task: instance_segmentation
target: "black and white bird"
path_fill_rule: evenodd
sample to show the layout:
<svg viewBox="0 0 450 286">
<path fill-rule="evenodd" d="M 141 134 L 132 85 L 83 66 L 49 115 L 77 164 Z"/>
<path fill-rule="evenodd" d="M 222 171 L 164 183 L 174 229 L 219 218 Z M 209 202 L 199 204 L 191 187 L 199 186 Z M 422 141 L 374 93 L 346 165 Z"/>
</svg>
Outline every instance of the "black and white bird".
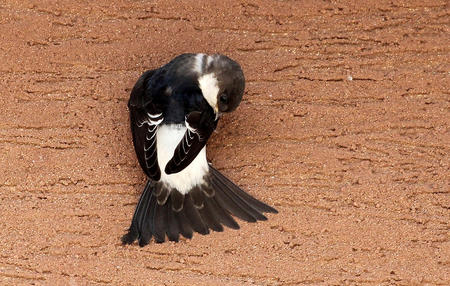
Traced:
<svg viewBox="0 0 450 286">
<path fill-rule="evenodd" d="M 123 244 L 130 244 L 138 240 L 140 247 L 148 244 L 153 236 L 157 243 L 165 242 L 166 234 L 170 241 L 179 241 L 180 234 L 187 238 L 192 238 L 194 232 L 207 235 L 210 230 L 223 231 L 223 225 L 236 229 L 240 227 L 231 215 L 250 222 L 267 219 L 263 212 L 278 213 L 275 209 L 256 199 L 242 190 L 209 164 L 206 157 L 206 143 L 214 130 L 222 113 L 236 110 L 243 96 L 245 83 L 243 72 L 239 64 L 224 55 L 183 54 L 176 57 L 161 68 L 147 71 L 140 77 L 132 90 L 128 104 L 134 148 L 140 165 L 149 179 L 139 200 L 128 233 L 122 237 Z"/>
</svg>

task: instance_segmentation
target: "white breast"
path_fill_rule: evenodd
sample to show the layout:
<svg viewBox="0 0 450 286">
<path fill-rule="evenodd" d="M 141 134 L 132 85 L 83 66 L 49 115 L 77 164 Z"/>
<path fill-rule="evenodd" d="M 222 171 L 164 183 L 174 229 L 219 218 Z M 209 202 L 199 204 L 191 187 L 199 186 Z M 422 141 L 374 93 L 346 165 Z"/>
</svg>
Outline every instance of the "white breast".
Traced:
<svg viewBox="0 0 450 286">
<path fill-rule="evenodd" d="M 161 170 L 161 177 L 160 181 L 164 183 L 168 186 L 177 189 L 180 193 L 185 194 L 189 192 L 194 186 L 204 183 L 204 177 L 207 173 L 209 168 L 206 157 L 206 147 L 204 147 L 190 165 L 178 173 L 168 175 L 164 171 L 165 167 L 168 162 L 173 156 L 175 149 L 185 134 L 187 128 L 183 125 L 170 124 L 172 125 L 159 125 L 156 135 L 157 137 L 157 149 L 158 163 Z"/>
</svg>

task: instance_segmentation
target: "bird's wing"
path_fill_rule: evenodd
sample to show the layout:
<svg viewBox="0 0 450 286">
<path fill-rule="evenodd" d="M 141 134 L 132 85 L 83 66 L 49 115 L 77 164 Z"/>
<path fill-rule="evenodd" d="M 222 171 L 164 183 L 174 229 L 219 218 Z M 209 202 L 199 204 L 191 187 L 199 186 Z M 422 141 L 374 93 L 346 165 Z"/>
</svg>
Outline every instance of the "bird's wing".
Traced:
<svg viewBox="0 0 450 286">
<path fill-rule="evenodd" d="M 185 122 L 187 129 L 185 135 L 175 149 L 173 157 L 167 164 L 164 171 L 168 174 L 176 173 L 181 171 L 191 163 L 206 144 L 207 141 L 216 127 L 218 120 L 215 119 L 215 115 L 212 109 L 208 109 L 202 112 L 194 111 L 186 116 Z"/>
<path fill-rule="evenodd" d="M 144 73 L 139 79 L 133 88 L 128 105 L 130 113 L 130 119 L 133 142 L 138 160 L 142 168 L 149 178 L 155 181 L 160 179 L 161 172 L 157 161 L 156 142 L 156 133 L 158 125 L 163 121 L 164 117 L 160 107 L 152 102 L 150 95 L 146 94 L 148 80 L 154 74 L 155 70 L 151 70 Z"/>
</svg>

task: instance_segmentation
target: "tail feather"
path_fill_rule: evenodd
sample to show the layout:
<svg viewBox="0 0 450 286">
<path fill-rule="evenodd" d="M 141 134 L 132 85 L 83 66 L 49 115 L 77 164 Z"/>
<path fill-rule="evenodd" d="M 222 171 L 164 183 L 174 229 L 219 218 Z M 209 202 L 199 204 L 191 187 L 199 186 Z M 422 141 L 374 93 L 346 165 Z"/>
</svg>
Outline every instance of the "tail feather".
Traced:
<svg viewBox="0 0 450 286">
<path fill-rule="evenodd" d="M 140 235 L 140 229 L 142 229 L 139 224 L 140 220 L 141 221 L 144 214 L 145 209 L 149 204 L 149 197 L 151 193 L 150 189 L 151 183 L 152 182 L 148 181 L 139 200 L 134 213 L 131 225 L 129 228 L 127 235 L 126 233 L 122 238 L 122 243 L 125 244 L 130 244 L 134 242 Z"/>
<path fill-rule="evenodd" d="M 217 170 L 214 167 L 210 166 L 210 170 L 212 175 L 224 184 L 230 190 L 247 202 L 247 204 L 248 204 L 257 210 L 261 212 L 278 213 L 278 211 L 277 210 L 258 200 L 253 197 L 244 191 L 236 185 L 221 173 Z"/>
<path fill-rule="evenodd" d="M 267 219 L 263 212 L 277 213 L 277 210 L 258 200 L 242 190 L 217 170 L 210 166 L 210 171 L 205 180 L 205 184 L 197 186 L 184 195 L 174 189 L 170 189 L 161 183 L 147 182 L 137 206 L 128 233 L 122 237 L 123 244 L 131 244 L 138 238 L 140 247 L 148 244 L 153 236 L 157 243 L 165 242 L 166 237 L 171 241 L 179 241 L 180 234 L 188 239 L 192 238 L 194 231 L 204 235 L 208 234 L 211 230 L 219 232 L 224 230 L 223 225 L 233 229 L 239 229 L 239 225 L 232 216 L 233 215 L 247 222 L 254 222 Z"/>
<path fill-rule="evenodd" d="M 194 231 L 195 231 L 201 234 L 205 235 L 209 233 L 209 229 L 208 228 L 205 224 L 197 209 L 194 205 L 192 201 L 191 197 L 189 194 L 185 196 L 185 201 L 184 208 L 187 220 L 189 221 Z"/>
<path fill-rule="evenodd" d="M 250 222 L 255 222 L 257 221 L 255 217 L 250 214 L 243 208 L 233 200 L 222 190 L 222 186 L 218 185 L 217 184 L 217 183 L 213 181 L 212 183 L 215 188 L 216 186 L 216 193 L 215 197 L 216 201 L 232 214 L 245 221 Z"/>
<path fill-rule="evenodd" d="M 228 201 L 227 203 L 236 205 L 233 208 L 246 213 L 248 219 L 243 219 L 249 222 L 255 222 L 258 220 L 268 220 L 263 214 L 256 210 L 240 197 L 238 196 L 230 189 L 224 184 L 220 185 L 221 182 L 217 181 L 216 182 L 218 186 L 218 190 L 216 196 Z M 220 194 L 218 193 L 223 192 Z"/>
<path fill-rule="evenodd" d="M 231 217 L 229 213 L 224 210 L 217 202 L 215 198 L 211 198 L 207 200 L 209 201 L 209 203 L 216 213 L 216 217 L 218 218 L 219 222 L 230 228 L 235 229 L 239 229 L 239 226 L 237 222 Z"/>
<path fill-rule="evenodd" d="M 182 210 L 184 202 L 184 194 L 182 194 L 179 192 L 173 189 L 172 188 L 170 196 L 172 205 L 172 210 L 176 212 L 178 212 Z"/>
<path fill-rule="evenodd" d="M 190 196 L 194 205 L 197 209 L 202 209 L 204 205 L 205 196 L 203 192 L 201 190 L 199 186 L 195 186 L 189 193 Z"/>
<path fill-rule="evenodd" d="M 233 192 L 231 191 L 230 191 L 225 195 L 227 195 L 233 200 L 242 208 L 244 209 L 257 220 L 259 220 L 263 221 L 267 220 L 267 217 L 257 210 L 250 204 L 245 200 L 241 197 L 240 197 Z"/>
<path fill-rule="evenodd" d="M 166 233 L 168 230 L 168 216 L 167 214 L 168 204 L 165 204 L 161 205 L 157 204 L 154 210 L 154 219 L 153 217 L 154 232 L 153 234 L 157 243 L 161 243 L 165 241 L 165 237 Z"/>
<path fill-rule="evenodd" d="M 167 236 L 170 241 L 173 241 L 178 242 L 179 240 L 179 235 L 181 231 L 180 229 L 178 220 L 176 216 L 176 212 L 169 206 L 167 208 L 168 223 Z"/>
<path fill-rule="evenodd" d="M 137 225 L 141 226 L 139 229 L 139 245 L 145 245 L 149 243 L 152 237 L 152 228 L 151 223 L 153 216 L 153 212 L 156 202 L 156 198 L 151 191 L 152 190 L 148 190 L 148 193 L 150 193 L 150 197 L 149 202 L 146 207 L 142 208 L 144 209 L 144 213 L 139 224 Z"/>
<path fill-rule="evenodd" d="M 211 205 L 208 200 L 205 199 L 203 208 L 199 209 L 199 213 L 201 214 L 202 218 L 206 224 L 210 229 L 218 232 L 222 232 L 224 230 L 223 227 L 218 220 L 217 215 L 214 209 L 211 208 Z"/>
<path fill-rule="evenodd" d="M 179 211 L 181 212 L 175 212 L 175 216 L 178 222 L 180 228 L 180 232 L 184 237 L 189 239 L 192 238 L 193 234 L 193 230 L 191 226 L 189 221 L 188 221 L 184 212 L 184 210 Z"/>
</svg>

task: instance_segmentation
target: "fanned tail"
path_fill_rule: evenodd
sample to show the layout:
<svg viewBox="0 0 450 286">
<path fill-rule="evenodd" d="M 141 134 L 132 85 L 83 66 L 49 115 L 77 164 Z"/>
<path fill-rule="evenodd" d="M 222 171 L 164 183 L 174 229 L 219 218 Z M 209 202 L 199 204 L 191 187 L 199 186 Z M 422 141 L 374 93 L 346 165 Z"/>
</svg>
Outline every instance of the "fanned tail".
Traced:
<svg viewBox="0 0 450 286">
<path fill-rule="evenodd" d="M 239 225 L 232 216 L 235 216 L 249 223 L 268 219 L 263 213 L 278 213 L 277 210 L 258 200 L 242 190 L 217 170 L 210 165 L 209 173 L 205 178 L 205 183 L 195 187 L 184 195 L 173 189 L 169 189 L 165 184 L 148 181 L 137 205 L 128 233 L 122 237 L 123 244 L 130 244 L 138 240 L 140 247 L 148 244 L 153 236 L 157 244 L 165 241 L 167 236 L 168 240 L 178 242 L 181 235 L 189 239 L 193 237 L 193 231 L 205 235 L 211 230 L 219 232 L 224 230 L 223 225 L 233 229 L 239 229 Z"/>
</svg>

